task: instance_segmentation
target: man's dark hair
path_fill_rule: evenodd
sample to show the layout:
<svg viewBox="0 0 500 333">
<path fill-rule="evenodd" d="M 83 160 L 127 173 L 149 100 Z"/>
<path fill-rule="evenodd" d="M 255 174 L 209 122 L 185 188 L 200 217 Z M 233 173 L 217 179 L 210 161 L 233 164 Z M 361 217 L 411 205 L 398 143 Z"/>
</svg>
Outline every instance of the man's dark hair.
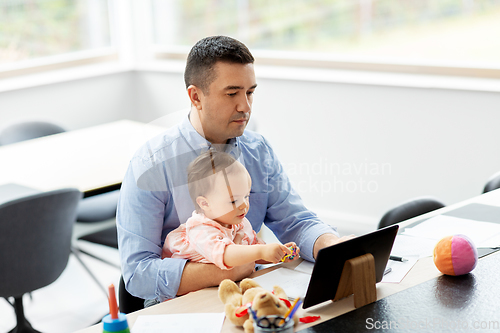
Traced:
<svg viewBox="0 0 500 333">
<path fill-rule="evenodd" d="M 233 38 L 225 36 L 213 36 L 204 38 L 196 43 L 191 50 L 188 56 L 184 76 L 185 83 L 187 89 L 190 85 L 194 85 L 201 89 L 206 94 L 208 94 L 208 86 L 215 80 L 216 76 L 214 69 L 215 64 L 219 61 L 233 63 L 246 64 L 254 62 L 254 58 L 249 50 L 244 44 Z"/>
</svg>

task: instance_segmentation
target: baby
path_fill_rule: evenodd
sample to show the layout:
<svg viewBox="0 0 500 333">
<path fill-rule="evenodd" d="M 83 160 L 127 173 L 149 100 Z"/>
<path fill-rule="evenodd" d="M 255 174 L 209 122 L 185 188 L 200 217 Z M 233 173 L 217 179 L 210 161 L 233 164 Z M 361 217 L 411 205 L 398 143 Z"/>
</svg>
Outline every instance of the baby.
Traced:
<svg viewBox="0 0 500 333">
<path fill-rule="evenodd" d="M 300 250 L 295 243 L 291 242 L 284 245 L 276 243 L 266 244 L 258 238 L 249 221 L 245 217 L 249 209 L 249 198 L 251 186 L 251 178 L 245 167 L 230 155 L 226 153 L 210 150 L 197 157 L 188 167 L 188 186 L 190 195 L 196 208 L 191 217 L 183 224 L 168 234 L 164 244 L 162 257 L 181 258 L 196 262 L 212 263 L 223 269 L 228 269 L 251 262 L 264 263 L 277 263 L 281 261 L 291 261 L 296 259 Z"/>
</svg>

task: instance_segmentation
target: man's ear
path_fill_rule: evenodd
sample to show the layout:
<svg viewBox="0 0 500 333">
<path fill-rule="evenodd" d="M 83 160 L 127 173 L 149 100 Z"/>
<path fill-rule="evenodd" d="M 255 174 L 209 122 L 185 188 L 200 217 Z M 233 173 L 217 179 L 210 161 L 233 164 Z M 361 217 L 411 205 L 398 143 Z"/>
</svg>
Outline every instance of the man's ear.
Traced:
<svg viewBox="0 0 500 333">
<path fill-rule="evenodd" d="M 199 207 L 205 212 L 210 210 L 210 208 L 208 200 L 205 198 L 207 197 L 199 196 L 196 199 L 196 201 Z"/>
<path fill-rule="evenodd" d="M 197 110 L 201 110 L 202 108 L 201 102 L 201 98 L 203 98 L 203 93 L 200 88 L 197 87 L 193 85 L 190 85 L 187 89 L 188 95 L 190 99 L 191 103 L 191 104 L 195 106 Z"/>
</svg>

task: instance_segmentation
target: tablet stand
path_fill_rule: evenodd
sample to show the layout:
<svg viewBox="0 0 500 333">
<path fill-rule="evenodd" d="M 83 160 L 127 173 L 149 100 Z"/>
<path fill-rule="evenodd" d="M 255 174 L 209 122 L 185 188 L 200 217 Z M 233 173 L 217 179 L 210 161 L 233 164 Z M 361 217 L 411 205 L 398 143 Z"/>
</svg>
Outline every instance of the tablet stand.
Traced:
<svg viewBox="0 0 500 333">
<path fill-rule="evenodd" d="M 333 301 L 337 301 L 354 293 L 354 305 L 356 309 L 370 303 L 375 302 L 377 298 L 376 289 L 376 281 L 375 264 L 373 254 L 368 253 L 349 260 L 345 262 L 335 297 Z"/>
</svg>

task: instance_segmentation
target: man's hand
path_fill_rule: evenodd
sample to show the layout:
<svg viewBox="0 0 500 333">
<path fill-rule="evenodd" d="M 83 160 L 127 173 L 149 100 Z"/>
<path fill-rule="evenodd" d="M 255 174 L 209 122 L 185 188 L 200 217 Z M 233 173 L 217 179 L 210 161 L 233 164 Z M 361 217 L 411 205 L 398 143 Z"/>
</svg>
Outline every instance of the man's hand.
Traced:
<svg viewBox="0 0 500 333">
<path fill-rule="evenodd" d="M 314 245 L 313 253 L 315 260 L 320 249 L 339 243 L 353 238 L 356 237 L 352 234 L 347 236 L 340 237 L 340 238 L 333 234 L 328 233 L 320 236 L 316 241 Z"/>
<path fill-rule="evenodd" d="M 189 261 L 185 264 L 177 295 L 179 296 L 194 291 L 209 287 L 218 286 L 222 280 L 227 279 L 238 281 L 250 275 L 254 271 L 255 263 L 253 262 L 235 267 L 229 270 L 223 270 L 212 264 L 198 263 Z"/>
</svg>

